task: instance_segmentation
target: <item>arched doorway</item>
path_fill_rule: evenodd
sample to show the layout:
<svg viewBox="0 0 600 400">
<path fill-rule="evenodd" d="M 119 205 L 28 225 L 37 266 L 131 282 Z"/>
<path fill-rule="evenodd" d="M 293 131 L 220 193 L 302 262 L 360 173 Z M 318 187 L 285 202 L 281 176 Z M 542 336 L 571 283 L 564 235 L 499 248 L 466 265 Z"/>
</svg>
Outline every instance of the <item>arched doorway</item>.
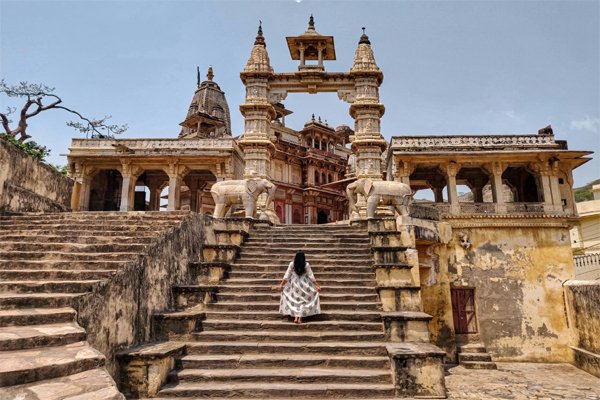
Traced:
<svg viewBox="0 0 600 400">
<path fill-rule="evenodd" d="M 317 216 L 317 224 L 323 224 L 328 223 L 329 214 L 324 210 L 322 209 L 318 209 Z"/>
</svg>

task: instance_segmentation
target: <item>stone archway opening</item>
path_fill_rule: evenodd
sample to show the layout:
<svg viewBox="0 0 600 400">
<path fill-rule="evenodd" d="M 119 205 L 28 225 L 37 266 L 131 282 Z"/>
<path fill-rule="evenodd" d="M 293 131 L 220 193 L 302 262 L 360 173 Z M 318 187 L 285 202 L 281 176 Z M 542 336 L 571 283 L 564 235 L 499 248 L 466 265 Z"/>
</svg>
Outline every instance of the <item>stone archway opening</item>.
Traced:
<svg viewBox="0 0 600 400">
<path fill-rule="evenodd" d="M 86 207 L 90 211 L 118 211 L 120 207 L 122 182 L 123 180 L 121 172 L 115 169 L 103 169 L 96 172 L 91 179 L 89 197 L 89 202 Z"/>
</svg>

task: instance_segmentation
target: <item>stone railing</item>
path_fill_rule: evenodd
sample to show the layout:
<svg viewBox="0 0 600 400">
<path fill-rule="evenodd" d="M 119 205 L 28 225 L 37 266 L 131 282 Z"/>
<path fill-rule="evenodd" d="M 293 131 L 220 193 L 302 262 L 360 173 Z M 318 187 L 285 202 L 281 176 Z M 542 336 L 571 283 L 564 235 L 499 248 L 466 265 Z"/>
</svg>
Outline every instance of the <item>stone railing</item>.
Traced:
<svg viewBox="0 0 600 400">
<path fill-rule="evenodd" d="M 600 253 L 593 253 L 580 256 L 576 256 L 573 258 L 575 267 L 575 273 L 576 279 L 591 280 L 595 280 L 600 279 Z"/>
<path fill-rule="evenodd" d="M 424 209 L 433 208 L 441 215 L 468 215 L 479 214 L 483 215 L 520 214 L 564 214 L 564 210 L 558 210 L 557 206 L 549 205 L 542 203 L 506 203 L 502 204 L 490 203 L 460 203 L 454 211 L 450 203 L 429 203 L 427 204 L 413 204 L 411 208 L 417 206 Z M 423 218 L 427 220 L 432 218 Z"/>
<path fill-rule="evenodd" d="M 427 204 L 428 205 L 422 204 L 414 203 L 410 205 L 410 216 L 414 218 L 429 220 L 440 221 L 440 211 L 436 206 Z"/>
<path fill-rule="evenodd" d="M 231 149 L 233 146 L 233 138 L 221 138 L 203 139 L 199 138 L 189 139 L 153 139 L 147 138 L 145 139 L 72 139 L 70 150 L 75 153 L 81 150 L 89 151 L 94 150 L 105 152 L 117 152 L 126 154 L 131 151 L 135 152 L 139 151 L 143 152 L 157 150 L 190 150 Z"/>
<path fill-rule="evenodd" d="M 493 149 L 522 148 L 526 149 L 533 148 L 561 148 L 564 146 L 559 142 L 555 141 L 553 135 L 501 135 L 469 136 L 434 136 L 412 137 L 393 137 L 391 141 L 391 149 L 396 150 L 425 151 L 444 148 L 447 149 L 465 150 L 472 149 Z"/>
</svg>

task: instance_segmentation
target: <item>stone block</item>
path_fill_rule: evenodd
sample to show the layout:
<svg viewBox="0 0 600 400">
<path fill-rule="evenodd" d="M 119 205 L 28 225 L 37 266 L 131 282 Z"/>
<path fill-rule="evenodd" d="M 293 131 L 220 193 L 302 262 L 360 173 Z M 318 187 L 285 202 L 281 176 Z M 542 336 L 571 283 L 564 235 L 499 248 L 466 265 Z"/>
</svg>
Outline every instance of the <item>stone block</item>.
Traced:
<svg viewBox="0 0 600 400">
<path fill-rule="evenodd" d="M 202 330 L 202 322 L 205 318 L 205 313 L 202 311 L 183 311 L 181 312 L 173 312 L 157 313 L 153 315 L 153 336 L 154 340 L 188 340 L 192 337 L 192 333 L 197 332 Z"/>
<path fill-rule="evenodd" d="M 207 244 L 203 246 L 202 253 L 204 262 L 226 262 L 230 263 L 235 260 L 240 250 L 240 246 L 231 244 L 221 245 L 211 245 Z"/>
<path fill-rule="evenodd" d="M 210 285 L 192 285 L 188 286 L 184 285 L 181 285 L 172 287 L 177 309 L 183 309 L 187 307 L 201 306 L 214 302 L 218 291 L 218 286 Z"/>
<path fill-rule="evenodd" d="M 158 392 L 163 384 L 166 383 L 169 373 L 174 369 L 176 358 L 185 354 L 185 345 L 177 342 L 168 342 L 152 345 L 138 347 L 116 355 L 119 362 L 121 377 L 119 388 L 128 398 L 139 398 L 154 397 Z"/>
<path fill-rule="evenodd" d="M 199 263 L 192 263 L 190 267 L 192 278 L 192 282 L 198 284 L 214 284 L 219 282 L 227 276 L 231 268 L 230 263 L 220 262 L 203 262 Z"/>
<path fill-rule="evenodd" d="M 391 285 L 389 286 L 377 286 L 377 289 L 382 306 L 383 311 L 387 312 L 396 311 L 422 311 L 422 307 L 420 291 L 420 286 L 397 286 Z"/>
<path fill-rule="evenodd" d="M 446 390 L 443 363 L 445 352 L 432 344 L 426 343 L 405 343 L 401 344 L 394 344 L 386 346 L 392 365 L 393 377 L 396 397 L 403 397 L 446 398 Z"/>
<path fill-rule="evenodd" d="M 401 312 L 390 312 L 382 313 L 381 316 L 384 323 L 384 328 L 386 341 L 397 342 L 420 342 L 429 343 L 430 339 L 430 335 L 428 325 L 432 317 L 428 314 L 421 312 L 399 311 Z"/>
<path fill-rule="evenodd" d="M 374 264 L 373 268 L 375 272 L 377 285 L 384 286 L 411 286 L 419 284 L 419 273 L 418 268 L 413 268 L 406 264 Z"/>
</svg>

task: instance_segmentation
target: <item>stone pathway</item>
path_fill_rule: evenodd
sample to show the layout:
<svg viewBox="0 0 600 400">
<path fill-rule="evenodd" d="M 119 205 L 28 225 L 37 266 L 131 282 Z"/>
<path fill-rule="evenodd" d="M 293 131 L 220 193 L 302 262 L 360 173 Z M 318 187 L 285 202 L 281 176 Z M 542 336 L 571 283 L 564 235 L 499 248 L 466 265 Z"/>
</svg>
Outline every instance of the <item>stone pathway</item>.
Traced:
<svg viewBox="0 0 600 400">
<path fill-rule="evenodd" d="M 499 370 L 468 370 L 460 366 L 452 367 L 447 371 L 446 382 L 449 399 L 463 400 L 467 399 L 488 400 L 494 399 L 529 400 L 535 399 L 544 400 L 567 399 L 572 400 L 600 400 L 600 379 L 593 376 L 569 364 L 513 363 L 497 363 Z"/>
</svg>

